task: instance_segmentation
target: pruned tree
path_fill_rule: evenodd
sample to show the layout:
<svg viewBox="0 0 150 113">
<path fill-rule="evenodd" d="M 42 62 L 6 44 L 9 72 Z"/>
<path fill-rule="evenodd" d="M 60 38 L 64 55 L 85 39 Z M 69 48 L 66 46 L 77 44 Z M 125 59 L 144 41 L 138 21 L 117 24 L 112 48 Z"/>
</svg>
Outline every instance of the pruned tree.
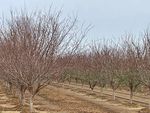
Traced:
<svg viewBox="0 0 150 113">
<path fill-rule="evenodd" d="M 149 30 L 148 30 L 144 32 L 143 39 L 143 46 L 142 44 L 143 48 L 141 47 L 142 48 L 141 51 L 138 49 L 140 52 L 138 53 L 141 53 L 141 59 L 139 72 L 140 74 L 140 78 L 141 84 L 145 86 L 145 87 L 149 89 L 149 94 L 150 92 L 150 34 Z M 150 100 L 149 102 L 149 109 L 150 107 Z"/>
<path fill-rule="evenodd" d="M 140 68 L 141 56 L 142 55 L 139 50 L 141 50 L 138 48 L 136 48 L 141 46 L 136 46 L 135 42 L 131 39 L 131 37 L 129 37 L 129 39 L 124 42 L 124 46 L 125 46 L 123 50 L 125 52 L 124 63 L 124 81 L 125 85 L 129 88 L 130 94 L 130 102 L 132 105 L 133 101 L 133 94 L 137 89 L 140 84 L 141 84 L 140 79 L 140 74 L 139 76 Z"/>
<path fill-rule="evenodd" d="M 149 72 L 150 58 L 149 60 L 150 56 L 150 36 L 149 31 L 147 31 L 144 33 L 143 46 L 144 46 L 143 51 L 143 56 L 142 54 L 143 57 L 141 65 L 141 69 L 140 71 L 141 77 L 140 75 L 141 79 L 141 83 L 149 89 L 150 92 L 150 76 Z"/>
<path fill-rule="evenodd" d="M 93 43 L 92 46 L 90 46 L 91 51 L 93 55 L 92 58 L 93 56 L 93 66 L 92 66 L 95 71 L 96 76 L 97 80 L 97 83 L 98 85 L 101 89 L 101 96 L 103 96 L 103 90 L 106 85 L 107 85 L 108 81 L 108 77 L 105 69 L 106 69 L 104 65 L 105 63 L 105 54 L 103 54 L 103 49 L 101 48 L 101 44 L 99 43 Z"/>
<path fill-rule="evenodd" d="M 102 49 L 101 54 L 102 54 L 104 58 L 103 61 L 104 71 L 106 74 L 107 75 L 107 79 L 108 83 L 111 88 L 113 92 L 113 100 L 117 99 L 115 97 L 115 92 L 119 87 L 121 84 L 123 79 L 122 78 L 120 69 L 121 65 L 120 60 L 120 52 L 117 47 L 115 48 L 104 46 Z"/>
<path fill-rule="evenodd" d="M 82 40 L 85 36 L 87 32 L 87 28 L 83 33 L 83 31 L 79 32 L 79 31 L 75 29 L 77 20 L 76 17 L 73 21 L 70 19 L 61 19 L 60 12 L 54 13 L 49 12 L 47 13 L 36 13 L 29 15 L 25 13 L 21 13 L 20 15 L 16 15 L 12 13 L 11 18 L 8 22 L 7 26 L 1 29 L 0 40 L 0 52 L 1 50 L 0 59 L 0 68 L 3 73 L 7 74 L 7 78 L 11 78 L 11 82 L 20 92 L 21 96 L 20 98 L 22 104 L 24 101 L 24 95 L 27 90 L 30 94 L 30 112 L 34 112 L 33 105 L 33 100 L 34 98 L 40 90 L 50 84 L 50 83 L 56 76 L 60 76 L 60 74 L 66 65 L 70 61 L 64 62 L 62 58 L 68 55 L 73 56 L 76 52 L 80 45 Z"/>
</svg>

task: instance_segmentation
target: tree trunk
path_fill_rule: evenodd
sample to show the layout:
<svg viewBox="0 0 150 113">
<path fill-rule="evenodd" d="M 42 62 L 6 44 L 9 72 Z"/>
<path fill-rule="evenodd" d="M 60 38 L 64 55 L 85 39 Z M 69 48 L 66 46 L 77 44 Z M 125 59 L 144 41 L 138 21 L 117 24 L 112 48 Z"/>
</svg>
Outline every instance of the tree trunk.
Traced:
<svg viewBox="0 0 150 113">
<path fill-rule="evenodd" d="M 131 89 L 130 94 L 130 104 L 134 103 L 133 102 L 133 91 Z"/>
<path fill-rule="evenodd" d="M 70 85 L 71 83 L 71 79 L 70 77 L 68 81 L 69 83 Z"/>
<path fill-rule="evenodd" d="M 82 88 L 84 86 L 84 82 L 85 81 L 81 80 Z"/>
<path fill-rule="evenodd" d="M 103 98 L 103 87 L 101 87 L 101 95 Z"/>
<path fill-rule="evenodd" d="M 148 94 L 149 96 L 150 92 L 150 86 L 148 86 L 149 91 Z"/>
<path fill-rule="evenodd" d="M 13 93 L 12 88 L 12 83 L 10 82 L 8 83 L 9 89 L 9 90 L 12 94 Z"/>
<path fill-rule="evenodd" d="M 150 99 L 149 101 L 149 110 L 150 108 Z"/>
<path fill-rule="evenodd" d="M 20 94 L 19 101 L 21 106 L 25 105 L 24 104 L 24 100 L 25 102 L 24 97 L 24 95 Z"/>
<path fill-rule="evenodd" d="M 31 113 L 35 112 L 33 110 L 33 96 L 31 94 L 30 99 L 30 113 Z"/>
<path fill-rule="evenodd" d="M 78 78 L 75 78 L 76 84 L 78 83 Z"/>
<path fill-rule="evenodd" d="M 116 100 L 115 91 L 113 88 L 113 100 Z"/>
<path fill-rule="evenodd" d="M 22 113 L 23 108 L 25 103 L 25 93 L 24 92 L 20 92 L 19 100 L 20 104 L 21 112 Z"/>
</svg>

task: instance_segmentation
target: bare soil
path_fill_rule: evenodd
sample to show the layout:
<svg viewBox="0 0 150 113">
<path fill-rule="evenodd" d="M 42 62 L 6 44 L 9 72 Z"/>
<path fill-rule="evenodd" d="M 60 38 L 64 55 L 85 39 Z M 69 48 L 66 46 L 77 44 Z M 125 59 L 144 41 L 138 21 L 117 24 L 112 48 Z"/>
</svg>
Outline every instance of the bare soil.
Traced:
<svg viewBox="0 0 150 113">
<path fill-rule="evenodd" d="M 47 111 L 50 111 L 64 113 L 116 113 L 108 109 L 103 108 L 103 107 L 96 104 L 92 103 L 87 100 L 82 99 L 76 95 L 75 95 L 71 92 L 69 92 L 65 90 L 58 88 L 53 87 L 49 87 L 45 89 L 39 94 L 38 100 L 41 99 L 45 99 L 45 102 L 48 102 L 49 106 L 48 104 L 47 108 L 44 106 L 39 109 L 39 110 L 43 110 L 47 109 Z M 45 107 L 44 109 L 42 108 Z M 36 101 L 35 102 L 36 104 Z"/>
<path fill-rule="evenodd" d="M 126 107 L 123 106 L 117 102 L 113 101 L 109 101 L 105 98 L 100 98 L 95 96 L 94 93 L 90 92 L 89 93 L 85 95 L 84 92 L 76 90 L 68 89 L 70 88 L 65 89 L 61 87 L 59 87 L 49 86 L 42 90 L 41 90 L 39 94 L 35 97 L 34 102 L 34 108 L 36 113 L 139 113 L 148 113 L 146 112 L 139 112 L 138 108 Z M 8 93 L 2 88 L 0 88 L 0 113 L 19 113 L 20 107 L 19 109 L 18 102 L 18 97 L 14 97 L 14 96 Z M 28 100 L 26 100 L 27 103 L 24 108 L 24 113 L 29 113 L 28 110 L 29 112 Z"/>
</svg>

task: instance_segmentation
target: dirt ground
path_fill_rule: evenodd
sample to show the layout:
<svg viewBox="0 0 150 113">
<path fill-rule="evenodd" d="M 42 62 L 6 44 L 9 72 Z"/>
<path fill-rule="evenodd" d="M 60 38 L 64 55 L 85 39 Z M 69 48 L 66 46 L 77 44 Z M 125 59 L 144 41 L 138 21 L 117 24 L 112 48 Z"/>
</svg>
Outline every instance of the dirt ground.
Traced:
<svg viewBox="0 0 150 113">
<path fill-rule="evenodd" d="M 63 111 L 68 111 L 65 113 L 138 113 L 138 112 L 140 108 L 138 107 L 130 107 L 124 106 L 116 102 L 112 101 L 113 102 L 105 100 L 107 99 L 102 99 L 98 97 L 96 97 L 92 95 L 87 94 L 83 94 L 83 92 L 77 91 L 70 89 L 65 89 L 57 87 L 51 87 L 49 86 L 46 90 L 48 91 L 42 91 L 48 93 L 52 91 L 53 91 L 48 98 L 50 98 L 54 97 L 55 94 L 56 96 L 56 97 L 52 99 L 57 100 L 53 102 L 59 101 L 61 102 L 57 102 L 60 104 L 60 109 L 61 107 Z M 92 92 L 90 93 L 92 94 Z M 57 103 L 56 104 L 57 106 Z"/>
<path fill-rule="evenodd" d="M 34 108 L 36 113 L 115 113 L 109 110 L 104 109 L 98 105 L 94 104 L 84 100 L 81 100 L 80 98 L 73 96 L 69 94 L 66 94 L 66 92 L 58 88 L 54 87 L 50 87 L 43 89 L 34 100 Z M 18 102 L 18 101 L 17 97 L 12 96 L 12 95 L 7 93 L 0 88 L 0 113 L 19 113 Z M 25 113 L 28 113 L 28 105 L 26 105 L 24 109 Z"/>
<path fill-rule="evenodd" d="M 119 104 L 107 102 L 107 101 L 96 98 L 91 97 L 93 96 L 88 95 L 84 95 L 81 93 L 76 92 L 69 89 L 65 89 L 57 87 L 49 86 L 40 91 L 40 93 L 35 97 L 34 102 L 34 109 L 36 113 L 137 113 L 136 110 L 127 110 L 122 106 L 119 105 Z M 8 94 L 0 88 L 0 113 L 19 113 L 18 100 L 18 98 L 13 96 L 10 94 Z M 28 100 L 26 100 L 27 103 L 24 108 L 25 113 L 28 113 L 29 108 L 28 104 Z"/>
<path fill-rule="evenodd" d="M 40 110 L 44 110 L 47 109 L 47 111 L 65 113 L 115 113 L 112 111 L 107 109 L 107 110 L 102 107 L 100 107 L 100 106 L 93 103 L 89 102 L 85 100 L 83 100 L 78 97 L 71 94 L 71 93 L 61 89 L 53 87 L 50 87 L 45 89 L 39 94 L 38 100 L 37 98 L 35 102 L 36 105 L 36 101 L 39 100 L 44 99 L 43 102 L 48 102 L 46 109 L 44 106 L 46 105 L 40 107 L 39 111 Z"/>
</svg>

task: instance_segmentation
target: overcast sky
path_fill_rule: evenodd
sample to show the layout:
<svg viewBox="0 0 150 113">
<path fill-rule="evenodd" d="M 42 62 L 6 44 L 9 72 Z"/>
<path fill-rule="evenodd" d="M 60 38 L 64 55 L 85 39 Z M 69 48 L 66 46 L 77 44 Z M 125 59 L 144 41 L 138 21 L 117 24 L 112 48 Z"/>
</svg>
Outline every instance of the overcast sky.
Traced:
<svg viewBox="0 0 150 113">
<path fill-rule="evenodd" d="M 47 10 L 50 6 L 51 5 L 55 8 L 63 8 L 63 14 L 66 15 L 77 14 L 81 22 L 85 22 L 87 24 L 91 24 L 95 27 L 89 32 L 88 36 L 89 40 L 98 39 L 104 39 L 102 38 L 110 39 L 115 37 L 116 39 L 122 35 L 126 33 L 133 33 L 137 35 L 138 34 L 143 31 L 150 26 L 150 9 L 149 4 L 150 6 L 150 0 L 0 0 L 0 8 L 1 14 L 8 15 L 10 9 L 14 9 L 17 10 L 22 8 L 25 6 L 27 10 L 31 11 L 37 9 Z"/>
</svg>

